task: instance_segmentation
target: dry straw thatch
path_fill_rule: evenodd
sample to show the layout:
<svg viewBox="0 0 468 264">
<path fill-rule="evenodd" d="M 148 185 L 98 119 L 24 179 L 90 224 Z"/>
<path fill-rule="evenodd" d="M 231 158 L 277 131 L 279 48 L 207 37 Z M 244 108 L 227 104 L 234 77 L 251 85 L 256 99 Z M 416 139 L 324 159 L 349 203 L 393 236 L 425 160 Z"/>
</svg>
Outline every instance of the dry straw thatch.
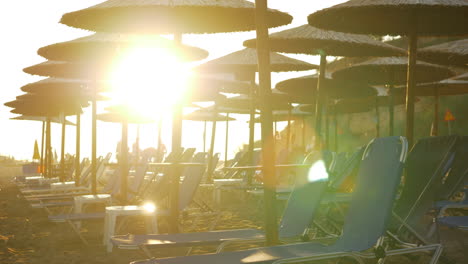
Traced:
<svg viewBox="0 0 468 264">
<path fill-rule="evenodd" d="M 29 74 L 50 77 L 73 79 L 78 79 L 89 80 L 100 79 L 104 76 L 108 76 L 111 69 L 110 65 L 106 66 L 102 64 L 86 63 L 66 62 L 62 61 L 47 61 L 23 69 L 24 72 Z"/>
<path fill-rule="evenodd" d="M 160 48 L 171 53 L 182 61 L 194 61 L 204 59 L 208 56 L 208 52 L 200 48 L 190 46 L 182 44 L 178 44 L 171 40 L 160 36 L 154 35 L 150 36 L 113 34 L 103 33 L 96 33 L 91 35 L 68 41 L 53 44 L 43 47 L 38 50 L 39 55 L 49 60 L 79 62 L 98 62 L 102 64 L 110 63 L 116 59 L 120 54 L 126 54 L 126 51 L 136 47 L 155 48 Z"/>
<path fill-rule="evenodd" d="M 25 92 L 37 93 L 54 94 L 58 94 L 66 92 L 71 93 L 78 93 L 82 91 L 86 94 L 91 92 L 88 88 L 91 85 L 97 85 L 98 91 L 108 91 L 110 88 L 108 83 L 104 82 L 92 82 L 88 80 L 76 79 L 54 78 L 48 78 L 36 82 L 27 84 L 21 87 L 21 90 Z"/>
<path fill-rule="evenodd" d="M 245 94 L 217 101 L 217 105 L 221 108 L 238 109 L 242 109 L 249 110 L 251 107 L 251 102 L 252 100 L 250 96 Z M 290 104 L 292 99 L 289 95 L 282 93 L 272 92 L 269 102 L 272 106 L 272 110 L 287 110 L 291 108 Z M 253 102 L 257 109 L 259 108 L 259 104 L 257 102 Z"/>
<path fill-rule="evenodd" d="M 198 33 L 215 33 L 255 30 L 255 5 L 251 2 L 243 0 L 108 0 L 108 1 L 80 10 L 64 14 L 60 22 L 69 26 L 100 32 L 113 32 L 147 34 Z M 267 27 L 275 27 L 289 24 L 292 20 L 292 16 L 276 10 L 268 9 L 267 14 Z"/>
<path fill-rule="evenodd" d="M 353 0 L 315 12 L 307 17 L 310 25 L 325 29 L 346 32 L 362 34 L 387 35 L 408 35 L 412 29 L 418 36 L 438 36 L 461 35 L 468 34 L 468 1 L 464 0 Z M 414 30 L 411 26 L 415 26 Z"/>
<path fill-rule="evenodd" d="M 246 48 L 207 62 L 197 67 L 196 70 L 201 72 L 220 73 L 232 72 L 237 73 L 254 73 L 258 71 L 258 64 L 257 51 L 254 49 Z M 302 71 L 315 69 L 319 66 L 291 58 L 272 52 L 270 54 L 270 68 L 272 72 Z"/>
<path fill-rule="evenodd" d="M 354 34 L 323 30 L 307 25 L 301 26 L 274 33 L 269 36 L 269 45 L 271 51 L 280 52 L 301 54 L 343 56 L 350 57 L 375 56 L 396 56 L 405 54 L 405 51 L 401 49 L 374 39 L 366 35 Z M 256 39 L 244 41 L 244 46 L 251 48 L 256 47 Z"/>
<path fill-rule="evenodd" d="M 35 121 L 39 121 L 43 122 L 47 121 L 47 118 L 42 116 L 33 116 L 25 115 L 21 115 L 19 116 L 18 116 L 10 118 L 10 120 L 18 120 Z M 52 117 L 50 120 L 51 122 L 56 123 L 62 123 L 58 117 Z M 67 125 L 76 126 L 76 124 L 68 120 L 65 120 L 65 124 Z"/>
<path fill-rule="evenodd" d="M 458 80 L 444 80 L 439 82 L 427 83 L 419 84 L 416 86 L 415 93 L 416 96 L 446 96 L 457 95 L 468 94 L 468 81 Z M 393 90 L 392 94 L 399 95 L 404 95 L 406 87 L 398 87 Z"/>
<path fill-rule="evenodd" d="M 374 88 L 360 82 L 343 81 L 343 82 L 331 79 L 330 75 L 328 75 L 324 83 L 323 90 L 325 94 L 331 98 L 341 98 L 364 97 L 377 95 L 377 92 Z M 304 98 L 306 103 L 310 103 L 314 101 L 318 80 L 318 76 L 316 74 L 295 78 L 294 78 L 278 82 L 275 88 L 281 91 L 296 97 Z"/>
<path fill-rule="evenodd" d="M 215 118 L 214 115 L 213 109 L 208 109 L 203 108 L 195 111 L 191 113 L 184 115 L 183 118 L 184 120 L 197 121 L 232 121 L 236 120 L 235 118 L 224 116 L 226 115 L 216 114 Z"/>
<path fill-rule="evenodd" d="M 50 97 L 38 96 L 30 97 L 28 94 L 28 97 L 23 96 L 19 96 L 20 99 L 13 101 L 5 103 L 6 106 L 14 108 L 11 112 L 17 114 L 38 116 L 55 117 L 61 114 L 68 115 L 74 115 L 81 112 L 81 106 L 88 104 L 85 102 L 79 102 L 75 99 L 60 97 Z"/>
<path fill-rule="evenodd" d="M 468 39 L 463 39 L 461 40 L 453 41 L 427 47 L 419 50 L 418 53 L 418 58 L 432 62 L 440 64 L 456 66 L 468 66 Z"/>
<path fill-rule="evenodd" d="M 332 75 L 333 78 L 338 80 L 359 81 L 373 85 L 390 84 L 391 74 L 393 74 L 393 84 L 402 84 L 406 83 L 407 77 L 407 65 L 408 59 L 405 57 L 388 57 L 384 58 L 376 58 L 335 71 Z M 453 71 L 446 67 L 418 61 L 415 68 L 415 75 L 416 81 L 420 83 L 437 81 L 448 78 L 454 75 Z"/>
</svg>

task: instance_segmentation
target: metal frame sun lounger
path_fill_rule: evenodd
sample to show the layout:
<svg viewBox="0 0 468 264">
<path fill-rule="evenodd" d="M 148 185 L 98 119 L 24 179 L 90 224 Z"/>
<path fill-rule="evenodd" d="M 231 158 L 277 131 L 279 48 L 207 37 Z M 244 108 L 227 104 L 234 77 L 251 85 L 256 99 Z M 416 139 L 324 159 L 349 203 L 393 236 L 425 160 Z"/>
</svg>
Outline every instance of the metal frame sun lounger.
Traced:
<svg viewBox="0 0 468 264">
<path fill-rule="evenodd" d="M 172 258 L 144 260 L 132 262 L 132 264 L 163 264 L 186 263 L 196 264 L 200 263 L 222 263 L 227 264 L 236 263 L 293 263 L 324 259 L 350 257 L 363 264 L 363 258 L 383 258 L 387 256 L 405 254 L 416 252 L 434 251 L 431 263 L 436 263 L 442 249 L 440 245 L 423 246 L 409 249 L 393 249 L 389 250 L 384 247 L 382 238 L 385 233 L 386 225 L 390 219 L 391 211 L 401 176 L 406 153 L 406 139 L 399 137 L 378 138 L 370 143 L 365 151 L 357 179 L 356 189 L 353 194 L 348 213 L 346 217 L 343 234 L 338 240 L 328 246 L 312 242 L 267 247 L 241 251 L 227 252 L 217 254 L 199 255 Z M 376 246 L 377 250 L 373 252 L 366 252 Z M 381 252 L 381 255 L 374 252 Z"/>
</svg>

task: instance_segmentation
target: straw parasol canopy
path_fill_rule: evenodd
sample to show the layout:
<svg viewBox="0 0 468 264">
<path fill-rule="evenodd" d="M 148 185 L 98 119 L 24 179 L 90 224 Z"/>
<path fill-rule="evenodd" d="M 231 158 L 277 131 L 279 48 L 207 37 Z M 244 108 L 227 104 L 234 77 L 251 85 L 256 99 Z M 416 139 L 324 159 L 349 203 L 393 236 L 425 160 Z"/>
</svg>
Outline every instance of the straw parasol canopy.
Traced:
<svg viewBox="0 0 468 264">
<path fill-rule="evenodd" d="M 280 52 L 300 54 L 320 55 L 323 54 L 337 56 L 356 57 L 379 56 L 388 56 L 403 55 L 405 51 L 396 47 L 382 42 L 365 35 L 344 33 L 324 30 L 307 25 L 297 27 L 274 33 L 269 35 L 269 45 L 271 51 Z M 244 46 L 251 48 L 256 48 L 256 39 L 252 39 L 244 41 Z"/>
<path fill-rule="evenodd" d="M 86 80 L 95 79 L 97 75 L 98 77 L 107 76 L 111 72 L 111 67 L 106 67 L 100 64 L 86 63 L 69 62 L 61 61 L 47 61 L 31 66 L 27 67 L 23 69 L 24 72 L 29 74 L 50 77 L 73 79 L 88 79 Z"/>
<path fill-rule="evenodd" d="M 175 0 L 171 1 L 163 0 L 108 0 L 108 1 L 80 10 L 64 14 L 60 22 L 69 26 L 94 31 L 127 33 L 148 34 L 196 33 L 215 33 L 224 32 L 247 31 L 255 29 L 255 4 L 244 0 L 205 0 L 201 1 L 185 0 Z M 288 14 L 268 8 L 267 15 L 267 27 L 276 27 L 291 23 L 293 17 Z"/>
<path fill-rule="evenodd" d="M 182 61 L 193 61 L 205 59 L 208 56 L 208 52 L 200 48 L 190 46 L 176 43 L 172 40 L 156 35 L 127 35 L 103 33 L 95 33 L 95 34 L 69 41 L 57 43 L 43 47 L 38 50 L 39 55 L 49 60 L 79 62 L 97 62 L 102 65 L 111 64 L 121 54 L 125 54 L 129 51 L 135 48 L 158 48 L 170 53 Z"/>
<path fill-rule="evenodd" d="M 62 104 L 64 105 L 51 104 L 48 102 L 39 102 L 35 100 L 16 100 L 5 103 L 5 107 L 6 106 L 14 108 L 11 112 L 16 114 L 27 115 L 39 116 L 54 117 L 58 116 L 62 114 L 66 116 L 71 115 L 75 115 L 81 111 L 81 106 L 74 104 Z"/>
<path fill-rule="evenodd" d="M 468 2 L 464 0 L 392 0 L 351 0 L 344 3 L 333 6 L 316 12 L 308 16 L 309 24 L 323 29 L 362 34 L 385 35 L 407 35 L 412 31 L 420 36 L 434 36 L 463 35 L 467 33 L 468 15 Z M 408 26 L 414 19 L 417 23 L 411 26 Z"/>
<path fill-rule="evenodd" d="M 455 95 L 468 94 L 468 81 L 447 79 L 442 81 L 429 83 L 421 83 L 416 86 L 415 95 L 418 96 L 450 96 Z M 393 94 L 397 95 L 401 95 L 405 93 L 405 87 L 397 87 L 393 90 Z"/>
<path fill-rule="evenodd" d="M 248 110 L 251 108 L 251 104 L 252 98 L 248 95 L 244 94 L 224 99 L 225 100 L 219 100 L 215 103 L 221 108 L 242 109 Z M 276 92 L 272 92 L 272 95 L 270 101 L 272 105 L 272 110 L 286 110 L 291 109 L 292 97 L 288 96 L 287 94 Z M 256 108 L 258 108 L 258 104 L 256 101 L 255 104 Z"/>
<path fill-rule="evenodd" d="M 88 86 L 91 81 L 74 79 L 52 78 L 48 78 L 36 82 L 27 84 L 21 87 L 21 90 L 28 93 L 51 95 L 74 96 L 79 96 L 84 97 L 91 101 L 92 97 L 92 93 Z M 105 92 L 109 90 L 109 84 L 104 82 L 100 82 L 97 86 L 99 90 Z M 97 99 L 100 100 L 105 100 L 106 98 L 98 94 Z"/>
<path fill-rule="evenodd" d="M 465 74 L 458 75 L 452 78 L 452 79 L 457 80 L 468 80 L 468 73 L 463 73 Z"/>
<path fill-rule="evenodd" d="M 333 79 L 347 81 L 361 81 L 372 85 L 393 84 L 402 84 L 406 83 L 407 75 L 407 65 L 408 59 L 405 57 L 386 57 L 384 58 L 376 58 L 335 71 L 332 75 Z M 453 71 L 446 67 L 419 61 L 416 62 L 415 69 L 415 74 L 416 82 L 431 82 L 445 79 L 454 75 Z"/>
<path fill-rule="evenodd" d="M 468 39 L 464 39 L 460 40 L 447 42 L 437 45 L 430 46 L 419 50 L 418 53 L 418 58 L 432 62 L 440 64 L 456 66 L 468 66 Z"/>
<path fill-rule="evenodd" d="M 184 115 L 183 118 L 184 120 L 197 121 L 232 121 L 237 120 L 234 118 L 219 114 L 216 114 L 216 118 L 214 115 L 214 112 L 209 109 L 204 108 L 195 111 L 191 113 Z"/>
<path fill-rule="evenodd" d="M 331 77 L 328 73 L 324 83 L 324 89 L 327 95 L 331 98 L 342 98 L 365 97 L 377 95 L 377 91 L 374 88 L 360 82 L 350 81 L 339 81 L 331 78 Z M 318 80 L 318 74 L 311 75 L 285 80 L 280 82 L 274 87 L 280 91 L 289 94 L 295 98 L 301 98 L 303 103 L 313 103 L 316 95 L 316 89 L 313 88 L 317 86 Z"/>
<path fill-rule="evenodd" d="M 219 73 L 254 73 L 258 71 L 258 62 L 257 51 L 254 49 L 246 48 L 207 62 L 198 66 L 195 70 L 202 72 Z M 290 58 L 286 56 L 271 52 L 270 55 L 270 67 L 272 72 L 303 71 L 317 69 L 319 66 L 302 61 Z"/>
<path fill-rule="evenodd" d="M 18 116 L 10 118 L 10 120 L 20 120 L 35 121 L 39 121 L 43 122 L 47 121 L 47 118 L 43 116 L 35 116 L 25 115 L 21 115 L 19 116 Z M 58 117 L 54 117 L 50 118 L 50 121 L 54 123 L 62 123 Z M 76 126 L 76 124 L 68 120 L 65 120 L 65 124 L 67 125 Z"/>
</svg>

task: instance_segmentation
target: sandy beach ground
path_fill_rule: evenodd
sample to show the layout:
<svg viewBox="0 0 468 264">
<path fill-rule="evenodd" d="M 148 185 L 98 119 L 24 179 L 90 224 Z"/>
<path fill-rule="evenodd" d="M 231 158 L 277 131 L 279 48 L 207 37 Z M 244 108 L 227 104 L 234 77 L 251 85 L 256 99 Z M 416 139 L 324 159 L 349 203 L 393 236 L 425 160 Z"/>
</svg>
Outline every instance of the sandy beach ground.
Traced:
<svg viewBox="0 0 468 264">
<path fill-rule="evenodd" d="M 19 168 L 11 167 L 7 168 L 0 168 L 0 263 L 64 264 L 79 264 L 92 263 L 101 264 L 108 263 L 123 264 L 135 260 L 148 258 L 141 252 L 136 250 L 115 250 L 111 253 L 107 253 L 101 243 L 103 221 L 90 222 L 84 225 L 84 235 L 91 245 L 84 245 L 67 224 L 61 223 L 52 223 L 48 221 L 46 211 L 38 209 L 32 209 L 26 201 L 19 196 L 18 188 L 12 182 L 12 177 L 21 173 Z M 256 201 L 251 199 L 240 201 L 238 193 L 227 193 L 226 198 L 233 205 L 228 209 L 224 210 L 216 229 L 255 228 L 260 228 L 262 216 Z M 441 231 L 445 255 L 456 262 L 450 263 L 468 263 L 468 234 L 445 229 Z M 427 263 L 428 259 L 423 254 L 412 258 L 400 257 L 388 258 L 387 263 Z M 184 231 L 190 232 L 206 230 L 209 219 L 198 221 L 193 228 L 190 220 L 185 221 L 183 225 Z M 186 249 L 167 250 L 154 252 L 158 257 L 163 257 L 185 254 Z M 143 222 L 136 221 L 124 231 L 130 233 L 145 233 Z M 245 248 L 262 246 L 260 244 L 247 244 L 230 247 L 226 250 L 236 250 Z M 195 254 L 213 251 L 212 247 L 194 248 Z M 201 195 L 210 196 L 202 190 Z M 165 229 L 163 220 L 160 229 Z M 354 263 L 345 261 L 342 263 Z"/>
</svg>

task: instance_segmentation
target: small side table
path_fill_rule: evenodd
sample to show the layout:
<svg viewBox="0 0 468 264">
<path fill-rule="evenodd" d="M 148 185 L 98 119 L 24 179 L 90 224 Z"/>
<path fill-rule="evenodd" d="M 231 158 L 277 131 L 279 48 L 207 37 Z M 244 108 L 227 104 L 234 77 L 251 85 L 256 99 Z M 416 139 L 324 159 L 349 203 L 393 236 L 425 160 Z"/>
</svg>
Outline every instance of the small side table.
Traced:
<svg viewBox="0 0 468 264">
<path fill-rule="evenodd" d="M 106 212 L 105 216 L 104 229 L 103 243 L 107 248 L 107 252 L 112 252 L 113 245 L 110 241 L 110 238 L 114 235 L 116 227 L 116 221 L 118 216 L 147 216 L 147 221 L 146 225 L 148 233 L 157 233 L 157 215 L 156 211 L 152 210 L 148 210 L 145 206 L 140 206 L 131 205 L 127 206 L 112 206 L 106 207 Z"/>
</svg>

